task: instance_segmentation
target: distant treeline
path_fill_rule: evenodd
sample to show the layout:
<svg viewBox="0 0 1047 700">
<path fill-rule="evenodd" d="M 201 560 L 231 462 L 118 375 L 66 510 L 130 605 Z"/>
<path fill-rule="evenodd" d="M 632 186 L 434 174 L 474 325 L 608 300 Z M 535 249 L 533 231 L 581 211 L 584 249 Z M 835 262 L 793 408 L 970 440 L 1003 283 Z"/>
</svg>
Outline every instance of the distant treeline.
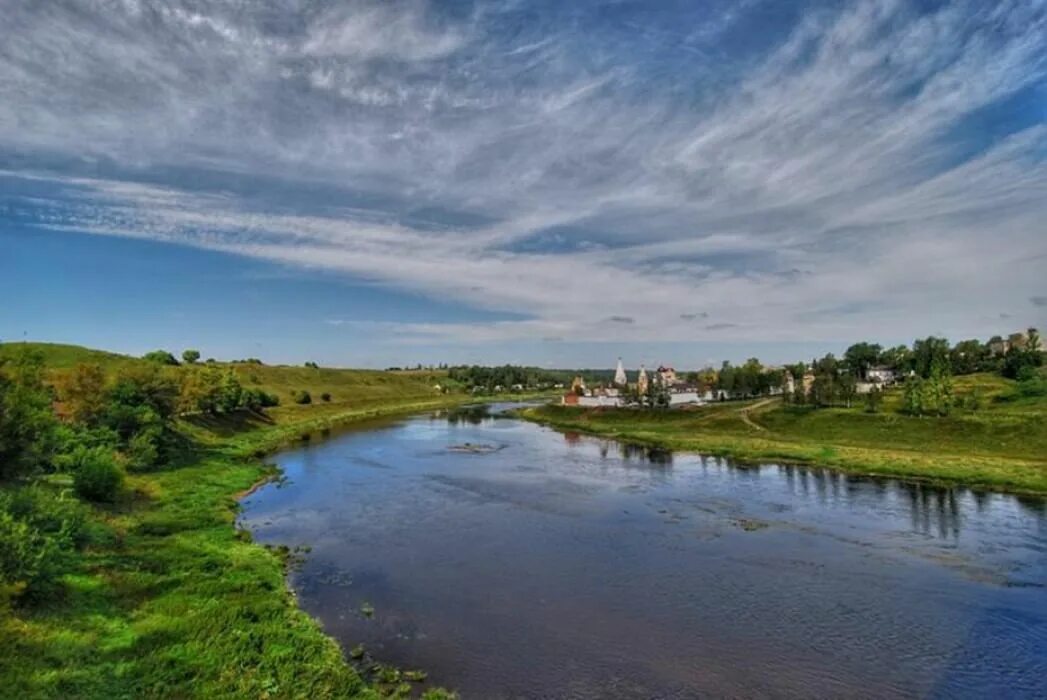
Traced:
<svg viewBox="0 0 1047 700">
<path fill-rule="evenodd" d="M 545 370 L 540 368 L 511 365 L 489 367 L 474 365 L 472 366 L 453 366 L 446 369 L 450 380 L 460 383 L 468 389 L 479 389 L 487 391 L 493 391 L 500 387 L 505 391 L 516 387 L 531 389 L 549 388 L 557 384 L 570 382 L 575 375 L 572 371 Z"/>
</svg>

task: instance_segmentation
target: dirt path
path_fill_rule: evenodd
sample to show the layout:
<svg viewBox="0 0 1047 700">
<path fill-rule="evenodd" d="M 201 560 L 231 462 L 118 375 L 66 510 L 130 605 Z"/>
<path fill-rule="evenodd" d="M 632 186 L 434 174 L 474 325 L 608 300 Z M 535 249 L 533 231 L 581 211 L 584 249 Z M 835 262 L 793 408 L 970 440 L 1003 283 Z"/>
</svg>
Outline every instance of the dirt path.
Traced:
<svg viewBox="0 0 1047 700">
<path fill-rule="evenodd" d="M 775 398 L 769 398 L 739 409 L 738 412 L 743 422 L 756 430 L 766 432 L 766 428 L 758 424 L 751 419 L 749 413 L 754 410 L 769 404 L 776 400 Z"/>
</svg>

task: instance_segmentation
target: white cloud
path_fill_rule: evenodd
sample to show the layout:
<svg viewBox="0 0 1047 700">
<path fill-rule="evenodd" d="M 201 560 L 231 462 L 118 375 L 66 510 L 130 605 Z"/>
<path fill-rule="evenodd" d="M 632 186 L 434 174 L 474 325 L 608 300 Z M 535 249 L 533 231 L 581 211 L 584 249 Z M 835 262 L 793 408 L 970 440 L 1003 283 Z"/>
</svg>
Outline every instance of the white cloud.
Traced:
<svg viewBox="0 0 1047 700">
<path fill-rule="evenodd" d="M 1044 291 L 1041 269 L 1047 246 L 1041 222 L 1047 217 L 1047 129 L 1036 125 L 1001 141 L 976 144 L 984 152 L 965 160 L 963 119 L 1046 80 L 1047 13 L 1043 2 L 955 3 L 921 16 L 906 3 L 868 1 L 839 12 L 811 12 L 782 43 L 738 67 L 737 80 L 723 82 L 710 64 L 663 74 L 636 46 L 616 45 L 567 23 L 507 32 L 509 9 L 452 17 L 425 3 L 355 4 L 299 15 L 285 26 L 255 14 L 193 3 L 145 3 L 135 11 L 71 10 L 25 3 L 12 6 L 14 30 L 0 50 L 0 153 L 100 159 L 147 172 L 163 167 L 274 173 L 292 188 L 324 181 L 375 206 L 276 213 L 258 210 L 236 195 L 116 179 L 53 176 L 82 193 L 50 213 L 47 225 L 111 235 L 137 236 L 349 274 L 528 318 L 491 324 L 384 324 L 380 331 L 420 341 L 450 339 L 483 342 L 524 338 L 814 340 L 927 333 L 977 334 L 1003 311 L 1028 314 Z M 709 45 L 745 13 L 730 6 L 679 46 Z M 415 215 L 437 207 L 453 216 Z M 635 319 L 633 323 L 607 323 L 610 316 Z"/>
</svg>

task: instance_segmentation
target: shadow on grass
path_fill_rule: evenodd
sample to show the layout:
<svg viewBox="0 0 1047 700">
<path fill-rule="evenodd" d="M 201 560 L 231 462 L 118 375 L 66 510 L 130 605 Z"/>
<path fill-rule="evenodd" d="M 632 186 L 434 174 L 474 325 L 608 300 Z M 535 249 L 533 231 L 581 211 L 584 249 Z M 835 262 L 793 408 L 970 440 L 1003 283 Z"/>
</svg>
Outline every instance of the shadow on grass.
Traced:
<svg viewBox="0 0 1047 700">
<path fill-rule="evenodd" d="M 227 438 L 237 434 L 274 425 L 274 420 L 264 413 L 252 411 L 240 411 L 235 413 L 220 415 L 206 415 L 202 414 L 183 418 L 186 423 L 220 437 Z"/>
</svg>

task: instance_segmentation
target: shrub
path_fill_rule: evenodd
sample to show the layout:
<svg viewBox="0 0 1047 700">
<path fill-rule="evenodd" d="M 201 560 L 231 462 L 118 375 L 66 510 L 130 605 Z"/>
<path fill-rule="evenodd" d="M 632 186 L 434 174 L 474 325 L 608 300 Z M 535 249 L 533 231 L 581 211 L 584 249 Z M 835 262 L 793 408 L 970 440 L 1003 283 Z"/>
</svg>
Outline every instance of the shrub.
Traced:
<svg viewBox="0 0 1047 700">
<path fill-rule="evenodd" d="M 45 466 L 50 459 L 58 425 L 52 410 L 52 396 L 43 383 L 42 359 L 38 354 L 23 353 L 10 362 L 0 361 L 0 479 L 15 477 L 36 471 Z"/>
<path fill-rule="evenodd" d="M 35 487 L 31 487 L 0 494 L 0 601 L 23 594 L 37 596 L 50 593 L 62 575 L 70 569 L 73 563 L 72 552 L 86 540 L 85 513 L 80 504 Z"/>
<path fill-rule="evenodd" d="M 312 403 L 312 399 L 310 393 L 307 391 L 303 390 L 294 393 L 293 396 L 294 400 L 297 404 L 306 405 Z"/>
<path fill-rule="evenodd" d="M 320 395 L 323 402 L 330 402 L 332 398 L 331 394 L 327 392 L 325 392 Z"/>
<path fill-rule="evenodd" d="M 98 448 L 80 448 L 73 454 L 74 472 L 74 487 L 78 495 L 87 500 L 98 502 L 115 502 L 124 484 L 124 472 L 117 463 L 111 451 L 99 446 Z"/>
<path fill-rule="evenodd" d="M 131 469 L 138 470 L 147 470 L 155 466 L 160 462 L 161 452 L 160 447 L 163 435 L 162 430 L 155 427 L 148 427 L 137 433 L 129 440 L 125 453 Z"/>
<path fill-rule="evenodd" d="M 157 350 L 144 354 L 143 359 L 160 364 L 174 366 L 180 365 L 178 361 L 170 352 L 163 350 Z"/>
<path fill-rule="evenodd" d="M 194 364 L 199 360 L 201 355 L 200 352 L 194 349 L 186 349 L 182 354 L 183 361 L 188 364 Z"/>
</svg>

